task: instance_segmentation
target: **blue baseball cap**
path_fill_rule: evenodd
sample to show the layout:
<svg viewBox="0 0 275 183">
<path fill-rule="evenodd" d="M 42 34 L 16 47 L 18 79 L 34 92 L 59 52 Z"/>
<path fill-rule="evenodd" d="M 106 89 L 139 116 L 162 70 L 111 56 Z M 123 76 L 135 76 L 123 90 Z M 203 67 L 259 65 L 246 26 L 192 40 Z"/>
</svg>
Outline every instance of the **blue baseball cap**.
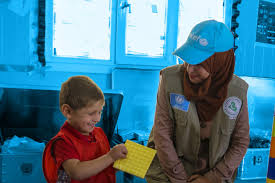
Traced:
<svg viewBox="0 0 275 183">
<path fill-rule="evenodd" d="M 199 23 L 192 29 L 188 37 L 186 42 L 180 47 L 173 52 L 173 55 L 176 55 L 189 64 L 194 65 L 199 64 L 217 52 L 223 52 L 227 51 L 232 48 L 233 48 L 234 44 L 234 39 L 233 35 L 229 29 L 224 23 L 213 20 L 208 20 Z"/>
</svg>

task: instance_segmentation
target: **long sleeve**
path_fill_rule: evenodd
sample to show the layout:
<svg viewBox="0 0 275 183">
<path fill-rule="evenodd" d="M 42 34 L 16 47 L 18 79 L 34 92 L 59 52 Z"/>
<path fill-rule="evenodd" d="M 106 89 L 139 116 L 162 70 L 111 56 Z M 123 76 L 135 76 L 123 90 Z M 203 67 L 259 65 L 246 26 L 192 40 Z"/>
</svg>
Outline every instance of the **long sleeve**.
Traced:
<svg viewBox="0 0 275 183">
<path fill-rule="evenodd" d="M 172 183 L 180 183 L 178 182 L 184 183 L 187 179 L 187 175 L 184 168 L 182 163 L 177 154 L 172 140 L 173 132 L 173 122 L 169 115 L 168 107 L 169 107 L 166 100 L 164 84 L 161 75 L 160 77 L 160 81 L 157 98 L 157 102 L 155 116 L 153 132 L 154 134 L 154 140 L 158 158 L 162 168 Z"/>
<path fill-rule="evenodd" d="M 249 143 L 249 120 L 248 116 L 247 99 L 245 99 L 243 103 L 243 106 L 239 116 L 236 122 L 236 124 L 234 130 L 232 134 L 230 147 L 228 149 L 224 156 L 224 157 L 212 170 L 205 174 L 205 175 L 211 182 L 216 183 L 221 182 L 221 180 L 226 180 L 231 178 L 233 174 L 236 169 L 240 164 L 247 150 Z"/>
</svg>

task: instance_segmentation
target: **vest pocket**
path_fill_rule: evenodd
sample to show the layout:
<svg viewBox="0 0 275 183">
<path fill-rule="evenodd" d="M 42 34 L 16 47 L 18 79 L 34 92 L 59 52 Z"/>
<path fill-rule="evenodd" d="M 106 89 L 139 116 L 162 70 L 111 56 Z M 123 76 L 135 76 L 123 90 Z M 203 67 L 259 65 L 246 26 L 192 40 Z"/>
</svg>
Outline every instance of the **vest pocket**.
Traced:
<svg viewBox="0 0 275 183">
<path fill-rule="evenodd" d="M 176 124 L 182 126 L 182 127 L 186 127 L 187 123 L 187 121 L 186 112 L 178 110 L 179 109 L 174 109 L 175 115 Z"/>
</svg>

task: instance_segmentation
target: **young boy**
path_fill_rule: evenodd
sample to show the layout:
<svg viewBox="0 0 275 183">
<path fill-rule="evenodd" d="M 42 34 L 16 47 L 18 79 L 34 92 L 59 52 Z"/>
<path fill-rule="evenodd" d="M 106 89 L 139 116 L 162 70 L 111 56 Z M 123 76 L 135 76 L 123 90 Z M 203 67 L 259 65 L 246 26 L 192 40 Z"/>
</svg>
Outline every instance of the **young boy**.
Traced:
<svg viewBox="0 0 275 183">
<path fill-rule="evenodd" d="M 115 183 L 115 171 L 112 167 L 112 163 L 116 160 L 121 158 L 125 158 L 127 154 L 127 148 L 122 144 L 116 145 L 110 150 L 108 139 L 101 128 L 95 126 L 96 123 L 100 121 L 102 110 L 105 102 L 103 93 L 99 87 L 89 78 L 85 76 L 73 76 L 63 83 L 61 89 L 59 97 L 60 109 L 62 113 L 67 119 L 56 136 L 51 139 L 46 146 L 43 155 L 43 172 L 48 183 Z"/>
</svg>

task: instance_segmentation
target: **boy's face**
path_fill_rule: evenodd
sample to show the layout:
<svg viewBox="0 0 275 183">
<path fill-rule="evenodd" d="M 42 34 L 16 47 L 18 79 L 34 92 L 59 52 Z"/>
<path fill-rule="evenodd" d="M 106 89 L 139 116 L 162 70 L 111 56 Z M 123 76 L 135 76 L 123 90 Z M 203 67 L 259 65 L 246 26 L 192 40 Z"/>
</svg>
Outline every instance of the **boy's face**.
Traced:
<svg viewBox="0 0 275 183">
<path fill-rule="evenodd" d="M 102 110 L 104 105 L 104 102 L 100 101 L 98 101 L 85 107 L 80 109 L 75 110 L 71 109 L 68 105 L 63 107 L 68 108 L 66 109 L 62 110 L 63 113 L 70 125 L 84 135 L 89 135 L 93 130 L 96 123 L 100 121 L 101 115 Z"/>
</svg>

